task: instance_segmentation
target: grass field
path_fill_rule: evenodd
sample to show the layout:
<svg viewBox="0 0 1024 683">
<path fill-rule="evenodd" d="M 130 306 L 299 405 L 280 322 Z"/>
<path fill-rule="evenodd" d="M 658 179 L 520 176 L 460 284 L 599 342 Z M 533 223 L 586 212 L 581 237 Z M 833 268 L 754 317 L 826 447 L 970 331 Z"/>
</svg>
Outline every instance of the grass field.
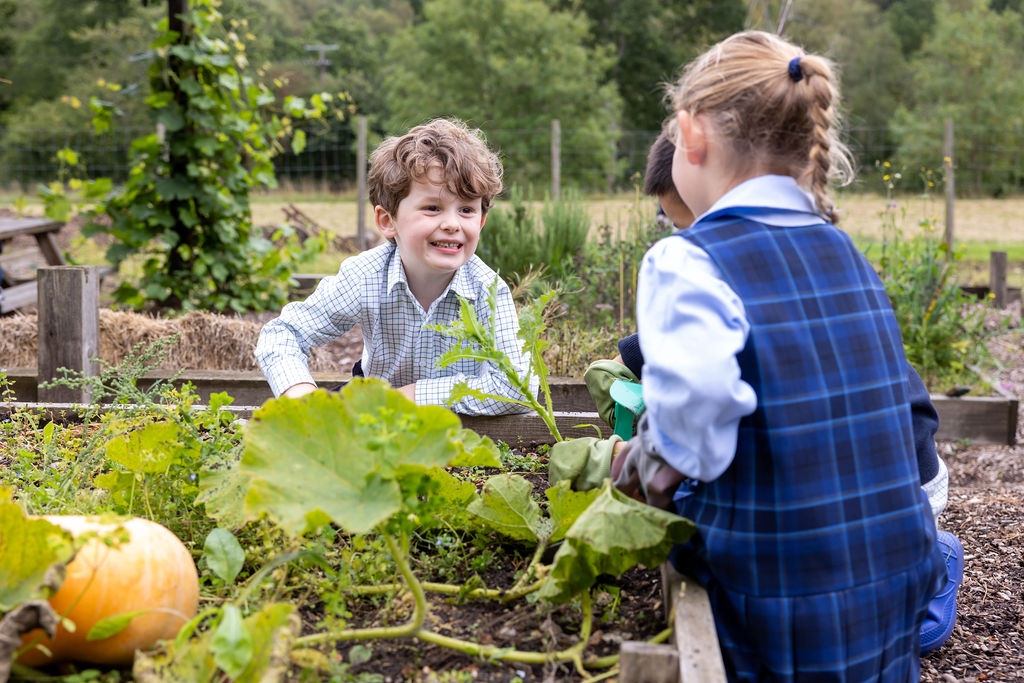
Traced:
<svg viewBox="0 0 1024 683">
<path fill-rule="evenodd" d="M 1007 252 L 1010 265 L 1009 286 L 1020 287 L 1024 282 L 1024 197 L 1005 199 L 960 199 L 955 203 L 954 240 L 965 251 L 964 262 L 971 274 L 965 278 L 972 284 L 987 284 L 989 253 L 995 250 Z M 292 204 L 322 227 L 342 236 L 355 236 L 357 223 L 357 205 L 351 194 L 336 196 L 323 193 L 283 191 L 252 197 L 253 220 L 259 225 L 271 225 L 285 222 L 283 208 Z M 883 196 L 866 194 L 841 194 L 836 198 L 841 218 L 840 226 L 851 235 L 862 250 L 881 239 L 884 222 L 882 214 L 887 208 L 887 201 Z M 656 203 L 652 198 L 621 195 L 609 198 L 590 198 L 587 202 L 595 233 L 603 225 L 611 226 L 614 234 L 630 240 L 631 227 L 639 220 L 649 220 L 656 212 Z M 929 218 L 939 231 L 945 228 L 945 206 L 942 196 L 930 198 L 909 196 L 897 198 L 892 208 L 897 225 L 908 235 L 917 230 L 919 221 Z M 338 254 L 326 254 L 311 268 L 321 272 L 333 272 L 337 266 Z M 93 263 L 98 255 L 84 245 L 83 262 Z M 366 213 L 367 231 L 375 235 L 372 211 L 368 206 Z M 25 211 L 32 215 L 41 215 L 41 206 L 31 201 Z M 14 199 L 0 195 L 0 206 L 15 209 Z"/>
<path fill-rule="evenodd" d="M 998 245 L 1024 245 L 1024 198 L 1007 199 L 961 199 L 956 202 L 954 219 L 955 237 L 957 241 Z M 311 200 L 267 195 L 252 199 L 254 219 L 258 224 L 272 224 L 284 220 L 283 207 L 291 203 L 323 226 L 342 235 L 355 235 L 358 207 L 353 199 L 329 200 L 319 196 Z M 886 199 L 877 195 L 852 194 L 838 196 L 837 203 L 841 213 L 841 227 L 854 237 L 869 241 L 881 238 L 883 222 L 880 214 L 886 209 Z M 611 198 L 590 199 L 587 203 L 595 225 L 628 226 L 638 211 L 643 215 L 653 216 L 657 206 L 653 199 L 623 196 Z M 903 197 L 895 199 L 897 216 L 905 216 L 902 227 L 906 231 L 916 228 L 918 221 L 928 218 L 941 227 L 945 222 L 945 206 L 942 198 Z M 366 213 L 367 227 L 372 230 L 372 211 L 368 208 Z"/>
</svg>

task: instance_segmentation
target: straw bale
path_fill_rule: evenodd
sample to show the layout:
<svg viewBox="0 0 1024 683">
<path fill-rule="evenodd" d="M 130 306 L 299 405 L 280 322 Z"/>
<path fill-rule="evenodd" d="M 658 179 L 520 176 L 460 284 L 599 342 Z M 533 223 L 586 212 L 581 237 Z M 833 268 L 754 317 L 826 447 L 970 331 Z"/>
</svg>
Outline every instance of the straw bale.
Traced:
<svg viewBox="0 0 1024 683">
<path fill-rule="evenodd" d="M 134 346 L 180 334 L 178 342 L 169 348 L 159 368 L 170 370 L 253 370 L 257 368 L 253 353 L 263 321 L 234 316 L 194 312 L 175 318 L 160 318 L 138 313 L 100 309 L 99 314 L 100 341 L 99 358 L 112 366 L 119 365 Z M 37 342 L 38 330 L 36 313 L 17 313 L 0 318 L 0 367 L 36 367 L 38 357 Z M 312 372 L 348 370 L 361 353 L 361 343 L 358 330 L 353 330 L 343 340 L 313 351 L 309 365 Z"/>
</svg>

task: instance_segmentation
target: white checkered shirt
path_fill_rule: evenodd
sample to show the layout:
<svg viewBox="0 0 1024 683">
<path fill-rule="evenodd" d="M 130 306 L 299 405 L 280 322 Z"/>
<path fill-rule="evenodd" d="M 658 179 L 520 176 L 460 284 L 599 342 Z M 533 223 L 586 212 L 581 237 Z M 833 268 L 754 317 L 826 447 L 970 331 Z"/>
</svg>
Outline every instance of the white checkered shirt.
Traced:
<svg viewBox="0 0 1024 683">
<path fill-rule="evenodd" d="M 441 369 L 435 361 L 458 344 L 455 339 L 424 327 L 429 324 L 449 325 L 459 317 L 459 295 L 473 303 L 478 316 L 486 325 L 491 313 L 487 301 L 488 289 L 498 275 L 476 256 L 458 269 L 445 292 L 425 311 L 409 290 L 405 274 L 395 245 L 387 243 L 344 260 L 337 275 L 325 278 L 305 301 L 286 304 L 278 317 L 263 325 L 254 354 L 276 397 L 296 383 L 315 383 L 307 367 L 310 350 L 342 336 L 357 323 L 361 325 L 364 343 L 362 366 L 365 376 L 384 379 L 396 388 L 415 382 L 416 404 L 446 405 L 453 385 L 461 381 L 482 392 L 523 400 L 522 396 L 492 364 L 464 358 Z M 496 320 L 497 346 L 507 354 L 523 376 L 529 364 L 517 335 L 519 326 L 517 313 L 508 286 L 498 277 Z M 457 413 L 472 415 L 494 415 L 523 412 L 528 409 L 501 401 L 464 398 L 451 407 Z M 531 378 L 531 389 L 536 393 L 537 377 Z"/>
</svg>

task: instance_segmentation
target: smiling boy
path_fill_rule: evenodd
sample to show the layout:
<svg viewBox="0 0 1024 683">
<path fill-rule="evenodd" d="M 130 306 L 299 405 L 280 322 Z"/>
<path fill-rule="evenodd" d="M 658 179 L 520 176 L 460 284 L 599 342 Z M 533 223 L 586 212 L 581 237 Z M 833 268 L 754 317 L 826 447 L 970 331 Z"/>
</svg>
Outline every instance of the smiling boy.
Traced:
<svg viewBox="0 0 1024 683">
<path fill-rule="evenodd" d="M 288 303 L 277 318 L 263 326 L 255 354 L 275 396 L 298 397 L 317 389 L 308 369 L 309 351 L 343 335 L 356 324 L 361 325 L 365 350 L 353 373 L 385 379 L 418 404 L 446 405 L 453 385 L 461 381 L 484 393 L 522 400 L 522 396 L 492 364 L 464 358 L 442 369 L 436 366 L 437 359 L 456 346 L 457 340 L 425 327 L 432 324 L 446 325 L 458 319 L 459 297 L 470 300 L 483 323 L 494 325 L 499 346 L 524 375 L 528 366 L 518 339 L 518 317 L 508 288 L 495 272 L 474 255 L 492 198 L 502 190 L 502 166 L 497 156 L 486 146 L 481 133 L 456 120 L 435 119 L 399 137 L 388 138 L 371 154 L 368 187 L 377 227 L 388 242 L 343 261 L 337 275 L 322 280 L 314 293 L 303 302 Z M 521 406 L 493 399 L 482 400 L 465 397 L 450 407 L 462 414 L 493 415 L 524 411 Z M 488 290 L 495 281 L 498 287 L 495 321 L 489 321 Z"/>
</svg>

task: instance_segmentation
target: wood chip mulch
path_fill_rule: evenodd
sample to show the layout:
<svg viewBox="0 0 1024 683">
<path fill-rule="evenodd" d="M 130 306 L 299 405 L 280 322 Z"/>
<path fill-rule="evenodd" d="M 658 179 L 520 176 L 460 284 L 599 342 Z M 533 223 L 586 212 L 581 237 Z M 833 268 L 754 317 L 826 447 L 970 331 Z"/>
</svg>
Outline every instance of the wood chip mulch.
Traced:
<svg viewBox="0 0 1024 683">
<path fill-rule="evenodd" d="M 931 682 L 1024 681 L 1024 414 L 1024 410 L 1019 415 L 1016 446 L 971 445 L 949 442 L 939 443 L 939 452 L 950 470 L 949 505 L 939 519 L 940 528 L 954 533 L 965 548 L 965 570 L 957 601 L 958 619 L 951 637 L 942 647 L 922 658 L 921 680 Z M 1004 366 L 996 375 L 1001 391 L 1024 401 L 1024 339 L 1018 327 L 1017 333 L 1003 336 L 997 353 Z"/>
</svg>

